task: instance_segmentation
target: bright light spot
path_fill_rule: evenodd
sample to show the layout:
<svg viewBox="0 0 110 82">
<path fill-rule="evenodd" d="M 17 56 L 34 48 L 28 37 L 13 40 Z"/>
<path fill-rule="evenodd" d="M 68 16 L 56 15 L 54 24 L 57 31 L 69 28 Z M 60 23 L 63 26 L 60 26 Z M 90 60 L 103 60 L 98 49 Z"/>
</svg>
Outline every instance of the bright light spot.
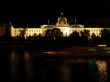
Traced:
<svg viewBox="0 0 110 82">
<path fill-rule="evenodd" d="M 69 52 L 57 51 L 47 51 L 49 52 L 44 52 L 42 53 L 50 54 L 54 54 L 58 55 L 61 54 L 59 55 L 63 54 L 61 55 L 67 54 L 71 54 Z"/>
<path fill-rule="evenodd" d="M 66 27 L 65 27 L 63 31 L 64 35 L 65 36 L 69 36 L 70 34 L 70 28 Z"/>
<path fill-rule="evenodd" d="M 100 47 L 106 47 L 108 46 L 103 44 L 101 45 L 97 45 Z"/>
<path fill-rule="evenodd" d="M 56 52 L 50 51 L 46 52 L 42 52 L 44 53 L 51 54 L 56 54 Z"/>
<path fill-rule="evenodd" d="M 110 51 L 105 52 L 108 53 L 110 53 Z"/>
<path fill-rule="evenodd" d="M 90 51 L 96 51 L 96 49 L 87 49 Z"/>
</svg>

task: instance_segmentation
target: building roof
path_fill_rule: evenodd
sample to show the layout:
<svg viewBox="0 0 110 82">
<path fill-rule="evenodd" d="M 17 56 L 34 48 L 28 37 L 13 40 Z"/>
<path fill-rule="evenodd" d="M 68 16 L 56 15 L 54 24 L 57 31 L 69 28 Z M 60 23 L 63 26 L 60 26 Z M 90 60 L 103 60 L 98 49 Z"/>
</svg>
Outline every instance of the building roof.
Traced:
<svg viewBox="0 0 110 82">
<path fill-rule="evenodd" d="M 59 18 L 58 17 L 56 25 L 58 26 L 62 25 L 66 25 L 67 23 L 67 19 L 63 14 L 63 12 L 61 12 L 61 14 Z"/>
</svg>

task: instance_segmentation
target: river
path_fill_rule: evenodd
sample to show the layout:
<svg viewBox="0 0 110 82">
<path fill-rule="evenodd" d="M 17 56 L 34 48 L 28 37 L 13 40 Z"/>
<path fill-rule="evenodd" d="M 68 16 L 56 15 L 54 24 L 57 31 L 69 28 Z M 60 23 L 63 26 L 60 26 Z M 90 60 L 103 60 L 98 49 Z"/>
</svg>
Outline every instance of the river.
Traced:
<svg viewBox="0 0 110 82">
<path fill-rule="evenodd" d="M 15 49 L 1 49 L 0 54 L 0 82 L 4 82 L 8 80 L 8 81 L 13 82 L 21 82 L 19 81 L 28 82 L 109 82 L 109 59 L 100 59 L 92 58 L 88 59 L 78 58 L 70 58 L 62 57 L 64 58 L 52 57 L 40 57 L 34 56 L 39 54 L 43 52 L 37 53 L 38 52 L 33 50 Z"/>
</svg>

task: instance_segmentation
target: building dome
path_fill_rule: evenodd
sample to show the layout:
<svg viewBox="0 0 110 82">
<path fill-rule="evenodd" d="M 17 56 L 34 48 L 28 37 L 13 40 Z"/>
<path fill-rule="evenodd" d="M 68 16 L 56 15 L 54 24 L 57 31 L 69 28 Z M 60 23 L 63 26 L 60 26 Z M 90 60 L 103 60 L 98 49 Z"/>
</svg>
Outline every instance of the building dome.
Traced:
<svg viewBox="0 0 110 82">
<path fill-rule="evenodd" d="M 62 26 L 67 25 L 67 20 L 65 16 L 63 15 L 63 11 L 57 21 L 56 25 L 58 26 Z"/>
</svg>

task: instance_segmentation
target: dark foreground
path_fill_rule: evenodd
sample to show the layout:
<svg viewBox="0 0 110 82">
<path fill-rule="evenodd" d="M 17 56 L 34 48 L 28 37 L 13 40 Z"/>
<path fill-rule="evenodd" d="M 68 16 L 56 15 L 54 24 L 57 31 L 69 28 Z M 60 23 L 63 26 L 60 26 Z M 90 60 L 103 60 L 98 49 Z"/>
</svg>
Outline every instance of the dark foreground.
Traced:
<svg viewBox="0 0 110 82">
<path fill-rule="evenodd" d="M 45 50 L 46 51 L 39 52 L 33 49 L 28 50 L 20 48 L 18 49 L 11 49 L 9 48 L 0 50 L 0 82 L 10 81 L 11 82 L 21 82 L 19 81 L 28 82 L 108 82 L 110 81 L 109 76 L 110 78 L 110 69 L 109 71 L 110 66 L 109 53 L 109 48 L 105 48 L 87 47 L 75 47 L 71 48 L 67 48 L 63 50 L 53 50 L 49 51 Z"/>
</svg>

